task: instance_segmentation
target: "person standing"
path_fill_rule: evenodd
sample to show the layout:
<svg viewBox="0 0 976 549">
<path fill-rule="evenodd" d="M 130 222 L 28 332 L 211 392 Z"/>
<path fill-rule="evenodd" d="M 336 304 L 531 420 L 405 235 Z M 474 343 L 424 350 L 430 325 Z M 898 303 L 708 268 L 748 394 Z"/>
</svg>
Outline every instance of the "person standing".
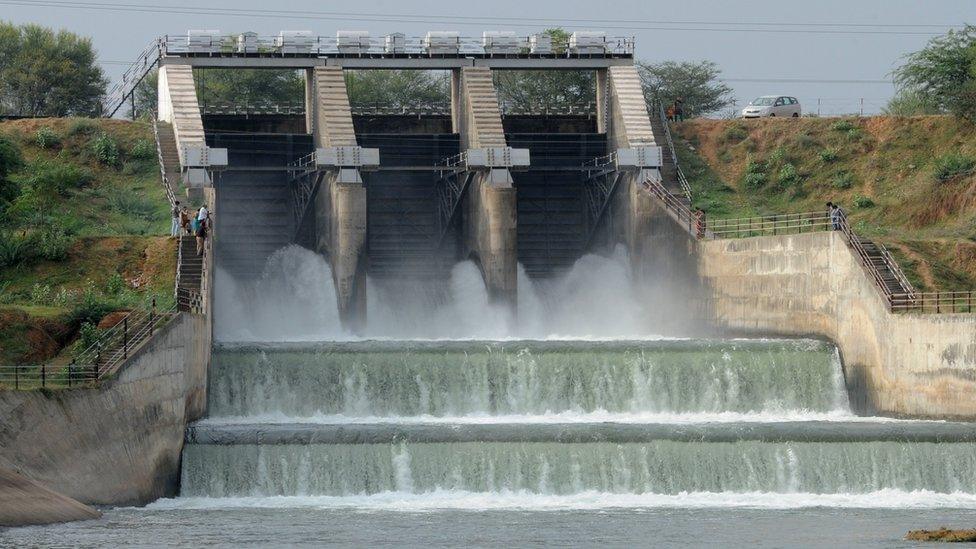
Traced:
<svg viewBox="0 0 976 549">
<path fill-rule="evenodd" d="M 684 115 L 683 100 L 679 97 L 674 100 L 674 107 L 675 115 L 674 117 L 676 122 L 680 122 L 684 120 Z"/>
<path fill-rule="evenodd" d="M 175 201 L 172 207 L 171 214 L 172 214 L 171 223 L 171 236 L 175 237 L 179 234 L 179 230 L 181 225 L 181 207 L 179 201 Z"/>
<path fill-rule="evenodd" d="M 197 226 L 195 231 L 196 241 L 196 249 L 198 257 L 203 255 L 205 240 L 208 236 L 209 222 L 209 212 L 205 205 L 201 205 L 196 217 Z"/>
</svg>

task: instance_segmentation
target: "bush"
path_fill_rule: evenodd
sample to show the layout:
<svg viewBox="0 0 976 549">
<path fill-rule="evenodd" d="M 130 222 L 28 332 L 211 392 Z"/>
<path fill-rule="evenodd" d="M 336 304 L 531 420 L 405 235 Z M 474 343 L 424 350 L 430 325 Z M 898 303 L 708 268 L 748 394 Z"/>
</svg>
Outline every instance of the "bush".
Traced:
<svg viewBox="0 0 976 549">
<path fill-rule="evenodd" d="M 95 344 L 99 336 L 99 333 L 96 325 L 89 322 L 83 322 L 79 329 L 79 346 L 81 350 L 86 350 Z"/>
<path fill-rule="evenodd" d="M 15 181 L 23 187 L 27 187 L 41 197 L 50 197 L 56 194 L 66 195 L 68 190 L 84 187 L 93 181 L 94 176 L 90 169 L 82 167 L 60 160 L 38 159 L 30 164 L 24 171 L 15 177 Z"/>
<path fill-rule="evenodd" d="M 37 305 L 49 305 L 52 301 L 52 291 L 50 285 L 36 283 L 32 285 L 29 297 L 31 303 Z"/>
<path fill-rule="evenodd" d="M 137 141 L 130 151 L 129 156 L 131 159 L 140 160 L 144 160 L 155 159 L 157 155 L 155 145 L 149 140 L 142 139 Z"/>
<path fill-rule="evenodd" d="M 106 293 L 110 295 L 117 295 L 124 289 L 125 285 L 123 277 L 118 273 L 113 273 L 106 283 Z"/>
<path fill-rule="evenodd" d="M 120 159 L 120 154 L 118 145 L 112 137 L 103 132 L 96 137 L 91 143 L 91 147 L 96 159 L 104 165 L 111 166 L 118 166 Z"/>
<path fill-rule="evenodd" d="M 786 156 L 786 150 L 782 147 L 778 147 L 774 149 L 770 156 L 770 162 L 774 164 L 778 164 L 784 160 Z"/>
<path fill-rule="evenodd" d="M 830 128 L 835 131 L 842 132 L 847 132 L 851 130 L 856 128 L 856 126 L 852 120 L 848 119 L 842 119 L 836 121 L 831 124 Z"/>
<path fill-rule="evenodd" d="M 67 258 L 69 249 L 71 242 L 64 229 L 58 226 L 49 226 L 38 232 L 36 252 L 41 258 L 52 261 L 61 261 Z"/>
<path fill-rule="evenodd" d="M 839 156 L 839 150 L 835 149 L 828 148 L 823 150 L 818 154 L 822 162 L 827 163 L 831 163 L 837 160 Z"/>
<path fill-rule="evenodd" d="M 129 218 L 149 221 L 153 221 L 159 219 L 159 212 L 155 203 L 141 196 L 120 190 L 116 190 L 107 196 L 108 202 L 110 207 Z"/>
<path fill-rule="evenodd" d="M 778 183 L 783 186 L 791 186 L 795 184 L 799 181 L 799 175 L 794 165 L 786 162 L 778 172 Z"/>
<path fill-rule="evenodd" d="M 847 139 L 851 141 L 855 141 L 860 139 L 862 135 L 860 128 L 855 127 L 846 131 L 845 135 L 846 135 Z"/>
<path fill-rule="evenodd" d="M 80 300 L 73 309 L 70 316 L 72 321 L 80 325 L 87 322 L 96 325 L 107 314 L 112 310 L 111 305 L 97 295 L 93 282 L 89 280 Z"/>
<path fill-rule="evenodd" d="M 832 186 L 837 189 L 848 189 L 852 187 L 854 183 L 854 178 L 852 174 L 847 172 L 844 172 L 836 177 L 832 182 Z"/>
<path fill-rule="evenodd" d="M 945 182 L 954 178 L 972 173 L 976 164 L 976 160 L 957 153 L 947 153 L 936 159 L 935 170 L 934 174 L 937 181 Z"/>
<path fill-rule="evenodd" d="M 870 198 L 860 195 L 854 197 L 852 203 L 855 208 L 864 209 L 873 207 L 875 204 Z"/>
<path fill-rule="evenodd" d="M 44 126 L 38 129 L 35 134 L 33 140 L 36 145 L 44 149 L 52 148 L 57 146 L 62 142 L 60 137 L 52 128 Z"/>
<path fill-rule="evenodd" d="M 763 173 L 747 173 L 744 178 L 744 184 L 747 188 L 754 189 L 759 189 L 763 187 L 766 183 L 766 175 Z"/>
<path fill-rule="evenodd" d="M 766 162 L 761 161 L 757 161 L 749 159 L 746 166 L 746 173 L 758 173 L 762 174 L 766 172 L 767 166 Z"/>
<path fill-rule="evenodd" d="M 67 133 L 72 136 L 81 135 L 90 135 L 95 133 L 98 129 L 98 124 L 93 119 L 85 118 L 73 118 L 68 128 Z"/>
<path fill-rule="evenodd" d="M 722 141 L 725 143 L 737 143 L 747 138 L 748 136 L 748 130 L 740 124 L 736 123 L 728 126 L 722 133 Z"/>
<path fill-rule="evenodd" d="M 29 262 L 32 257 L 33 248 L 32 243 L 30 238 L 10 233 L 0 233 L 0 268 L 12 267 Z"/>
</svg>

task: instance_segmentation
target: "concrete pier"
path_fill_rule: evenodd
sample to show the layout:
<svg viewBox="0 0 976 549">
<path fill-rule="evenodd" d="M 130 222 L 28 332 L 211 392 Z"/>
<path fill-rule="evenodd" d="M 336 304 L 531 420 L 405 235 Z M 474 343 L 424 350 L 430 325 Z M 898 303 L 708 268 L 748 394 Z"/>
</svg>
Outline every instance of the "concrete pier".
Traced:
<svg viewBox="0 0 976 549">
<path fill-rule="evenodd" d="M 507 169 L 493 169 L 488 172 L 475 175 L 463 204 L 463 255 L 478 261 L 489 293 L 493 298 L 510 304 L 514 308 L 517 296 L 517 216 L 516 193 L 511 175 Z M 455 70 L 452 76 L 452 104 L 453 124 L 460 137 L 462 151 L 471 148 L 506 147 L 506 142 L 499 107 L 490 69 L 470 67 Z"/>
<path fill-rule="evenodd" d="M 343 169 L 325 174 L 315 200 L 316 250 L 328 257 L 331 265 L 337 294 L 340 318 L 346 327 L 358 331 L 366 321 L 366 280 L 365 249 L 367 222 L 366 190 L 358 170 Z M 306 110 L 314 138 L 314 147 L 319 148 L 357 145 L 342 67 L 318 67 L 307 71 L 310 101 Z"/>
</svg>

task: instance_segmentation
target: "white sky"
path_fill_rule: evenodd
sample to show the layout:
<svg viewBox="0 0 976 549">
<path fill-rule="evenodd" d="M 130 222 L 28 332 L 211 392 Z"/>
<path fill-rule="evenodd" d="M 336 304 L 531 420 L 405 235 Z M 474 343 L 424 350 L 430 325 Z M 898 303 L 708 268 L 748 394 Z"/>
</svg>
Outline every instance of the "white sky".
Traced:
<svg viewBox="0 0 976 549">
<path fill-rule="evenodd" d="M 19 23 L 34 22 L 91 36 L 110 77 L 115 77 L 123 70 L 122 62 L 132 61 L 153 37 L 163 34 L 183 34 L 187 28 L 220 29 L 228 34 L 249 29 L 267 36 L 283 29 L 311 30 L 322 35 L 334 35 L 336 29 L 368 30 L 377 37 L 394 31 L 418 36 L 429 30 L 456 30 L 467 36 L 479 36 L 482 30 L 514 30 L 523 35 L 550 26 L 562 25 L 580 30 L 606 30 L 609 35 L 635 35 L 638 57 L 652 61 L 708 59 L 717 62 L 741 103 L 759 95 L 782 93 L 798 96 L 806 109 L 815 111 L 820 98 L 822 113 L 857 112 L 864 97 L 866 112 L 877 112 L 894 92 L 891 84 L 852 81 L 887 80 L 902 56 L 923 46 L 931 35 L 976 20 L 976 0 L 751 0 L 747 1 L 691 0 L 625 0 L 584 2 L 575 0 L 496 0 L 484 2 L 430 0 L 423 2 L 377 0 L 341 1 L 279 0 L 273 3 L 255 0 L 217 0 L 195 3 L 185 0 L 70 0 L 59 5 L 56 0 L 0 0 L 0 19 Z M 292 11 L 271 16 L 223 14 L 187 14 L 194 8 Z M 76 7 L 85 2 L 99 2 L 103 8 L 147 9 L 146 13 Z M 414 15 L 413 22 L 402 22 L 400 14 Z M 350 15 L 323 15 L 323 11 Z M 508 18 L 486 21 L 485 17 Z M 782 80 L 760 82 L 751 79 Z M 305 11 L 320 15 L 303 16 Z"/>
</svg>

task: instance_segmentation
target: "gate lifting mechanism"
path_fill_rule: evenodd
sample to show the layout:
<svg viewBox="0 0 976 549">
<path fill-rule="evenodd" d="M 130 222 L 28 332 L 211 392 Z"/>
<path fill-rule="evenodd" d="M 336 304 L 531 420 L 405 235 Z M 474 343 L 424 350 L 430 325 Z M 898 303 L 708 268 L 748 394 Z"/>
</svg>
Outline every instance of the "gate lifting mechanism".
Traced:
<svg viewBox="0 0 976 549">
<path fill-rule="evenodd" d="M 213 172 L 219 172 L 228 166 L 228 152 L 226 148 L 212 148 L 203 144 L 185 144 L 181 151 L 181 165 L 184 169 L 183 182 L 189 188 L 196 188 L 213 185 Z"/>
<path fill-rule="evenodd" d="M 436 187 L 438 214 L 438 231 L 435 241 L 435 250 L 440 248 L 460 208 L 461 201 L 476 173 L 487 173 L 487 184 L 500 187 L 510 187 L 513 183 L 510 171 L 528 169 L 530 162 L 529 150 L 506 147 L 493 148 L 472 148 L 446 159 L 438 169 L 440 175 Z"/>
<path fill-rule="evenodd" d="M 624 173 L 636 173 L 639 182 L 648 177 L 661 181 L 660 169 L 663 164 L 663 147 L 653 146 L 644 146 L 634 148 L 623 148 L 604 156 L 598 157 L 583 164 L 582 168 L 586 172 L 585 199 L 587 210 L 589 233 L 586 240 L 586 246 L 589 246 L 609 207 L 618 184 Z"/>
<path fill-rule="evenodd" d="M 334 184 L 363 184 L 360 170 L 371 170 L 379 168 L 379 149 L 356 146 L 340 146 L 334 147 L 318 148 L 313 152 L 289 164 L 288 169 L 292 186 L 293 210 L 296 232 L 301 230 L 302 224 L 326 174 L 331 173 L 335 174 Z"/>
</svg>

